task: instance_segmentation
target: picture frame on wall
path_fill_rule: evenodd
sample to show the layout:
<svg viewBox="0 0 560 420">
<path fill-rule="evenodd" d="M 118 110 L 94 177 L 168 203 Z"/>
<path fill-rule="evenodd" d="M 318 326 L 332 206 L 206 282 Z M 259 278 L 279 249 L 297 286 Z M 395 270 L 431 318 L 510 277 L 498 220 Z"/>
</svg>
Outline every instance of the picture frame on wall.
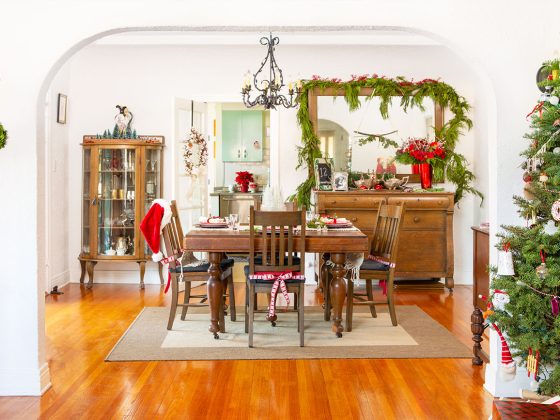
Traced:
<svg viewBox="0 0 560 420">
<path fill-rule="evenodd" d="M 67 112 L 67 95 L 58 93 L 57 112 L 57 123 L 64 124 L 66 124 Z"/>
<path fill-rule="evenodd" d="M 333 177 L 333 190 L 336 191 L 348 191 L 348 173 L 346 172 L 334 172 Z"/>
<path fill-rule="evenodd" d="M 333 184 L 332 175 L 333 163 L 333 159 L 329 158 L 316 158 L 314 162 L 314 166 L 316 182 L 316 189 L 323 191 L 331 191 Z"/>
</svg>

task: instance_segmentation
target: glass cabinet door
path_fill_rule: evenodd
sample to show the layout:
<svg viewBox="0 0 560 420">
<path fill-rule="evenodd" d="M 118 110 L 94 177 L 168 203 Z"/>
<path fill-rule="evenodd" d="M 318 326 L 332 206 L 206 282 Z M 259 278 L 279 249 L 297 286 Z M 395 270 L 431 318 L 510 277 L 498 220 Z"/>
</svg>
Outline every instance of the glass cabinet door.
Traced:
<svg viewBox="0 0 560 420">
<path fill-rule="evenodd" d="M 162 198 L 161 183 L 161 169 L 162 164 L 161 160 L 162 154 L 160 149 L 156 149 L 146 148 L 145 150 L 144 187 L 143 185 L 144 196 L 143 211 L 142 215 L 145 215 L 149 209 L 152 203 L 152 201 L 158 198 Z M 144 246 L 144 255 L 151 256 L 152 252 L 144 240 L 143 242 Z"/>
<path fill-rule="evenodd" d="M 121 148 L 117 149 L 99 148 L 98 180 L 97 193 L 98 198 L 97 213 L 97 253 L 100 255 L 130 257 L 135 255 L 136 210 L 136 173 L 135 168 L 137 156 L 135 148 Z"/>
<path fill-rule="evenodd" d="M 86 255 L 90 254 L 90 204 L 91 196 L 90 192 L 91 174 L 91 169 L 90 165 L 91 159 L 91 149 L 87 148 L 84 148 L 83 153 L 83 162 L 82 207 L 82 224 L 81 247 L 81 253 Z"/>
</svg>

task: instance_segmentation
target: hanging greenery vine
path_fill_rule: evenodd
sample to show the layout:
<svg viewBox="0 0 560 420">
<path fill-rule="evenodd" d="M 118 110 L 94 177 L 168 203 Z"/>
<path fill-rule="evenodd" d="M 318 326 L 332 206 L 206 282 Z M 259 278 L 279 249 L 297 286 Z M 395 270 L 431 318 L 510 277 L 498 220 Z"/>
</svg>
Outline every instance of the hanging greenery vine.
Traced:
<svg viewBox="0 0 560 420">
<path fill-rule="evenodd" d="M 427 96 L 444 108 L 448 108 L 454 116 L 435 132 L 436 139 L 445 141 L 446 155 L 441 168 L 434 168 L 434 172 L 445 172 L 447 179 L 456 186 L 455 203 L 459 202 L 467 193 L 471 193 L 483 199 L 482 194 L 472 186 L 475 176 L 468 168 L 468 163 L 465 157 L 455 152 L 455 147 L 462 132 L 472 128 L 472 121 L 467 115 L 471 105 L 448 84 L 432 79 L 426 79 L 416 82 L 407 80 L 403 77 L 389 78 L 374 75 L 354 76 L 349 80 L 344 82 L 338 78 L 329 79 L 313 76 L 312 80 L 303 82 L 299 99 L 300 107 L 297 116 L 302 132 L 302 146 L 298 146 L 298 161 L 297 168 L 308 167 L 308 179 L 299 185 L 293 197 L 302 205 L 309 207 L 311 194 L 315 185 L 314 160 L 321 157 L 320 142 L 314 131 L 309 114 L 308 92 L 316 88 L 323 90 L 330 88 L 342 92 L 351 112 L 357 110 L 362 105 L 359 96 L 361 88 L 372 88 L 372 95 L 364 97 L 366 101 L 376 97 L 380 97 L 380 111 L 382 118 L 387 119 L 389 115 L 389 107 L 394 97 L 400 97 L 400 105 L 405 110 L 415 107 L 424 110 L 422 103 Z"/>
<path fill-rule="evenodd" d="M 4 148 L 6 145 L 8 137 L 8 133 L 7 132 L 4 128 L 2 124 L 0 122 L 0 149 Z"/>
</svg>

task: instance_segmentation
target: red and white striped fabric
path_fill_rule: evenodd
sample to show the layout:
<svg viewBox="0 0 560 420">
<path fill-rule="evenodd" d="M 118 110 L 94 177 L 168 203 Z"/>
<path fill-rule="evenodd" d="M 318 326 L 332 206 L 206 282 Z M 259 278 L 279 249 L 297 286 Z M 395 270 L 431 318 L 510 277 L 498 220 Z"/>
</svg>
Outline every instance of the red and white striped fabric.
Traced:
<svg viewBox="0 0 560 420">
<path fill-rule="evenodd" d="M 501 376 L 504 381 L 510 381 L 514 379 L 516 371 L 516 366 L 515 362 L 512 357 L 509 347 L 501 331 L 498 326 L 493 322 L 492 325 L 496 331 L 500 339 L 501 343 L 501 359 L 500 372 Z"/>
<path fill-rule="evenodd" d="M 377 256 L 370 255 L 366 258 L 369 260 L 372 260 L 378 262 L 382 264 L 391 267 L 389 268 L 393 268 L 395 267 L 395 263 L 391 263 L 382 258 Z"/>
<path fill-rule="evenodd" d="M 268 318 L 270 319 L 275 316 L 276 296 L 279 287 L 288 304 L 291 302 L 290 301 L 285 280 L 293 279 L 302 280 L 306 279 L 302 273 L 287 271 L 285 272 L 261 272 L 249 275 L 249 279 L 253 279 L 274 281 L 271 291 L 271 297 L 268 312 Z"/>
</svg>

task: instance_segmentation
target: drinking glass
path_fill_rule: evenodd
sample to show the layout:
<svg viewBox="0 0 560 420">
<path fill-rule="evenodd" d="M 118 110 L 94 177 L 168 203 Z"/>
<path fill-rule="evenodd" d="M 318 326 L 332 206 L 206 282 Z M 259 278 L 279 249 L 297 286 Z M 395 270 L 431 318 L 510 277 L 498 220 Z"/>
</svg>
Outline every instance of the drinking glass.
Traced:
<svg viewBox="0 0 560 420">
<path fill-rule="evenodd" d="M 233 230 L 237 230 L 238 226 L 238 214 L 230 214 L 228 218 L 228 223 L 229 227 L 233 229 Z"/>
</svg>

